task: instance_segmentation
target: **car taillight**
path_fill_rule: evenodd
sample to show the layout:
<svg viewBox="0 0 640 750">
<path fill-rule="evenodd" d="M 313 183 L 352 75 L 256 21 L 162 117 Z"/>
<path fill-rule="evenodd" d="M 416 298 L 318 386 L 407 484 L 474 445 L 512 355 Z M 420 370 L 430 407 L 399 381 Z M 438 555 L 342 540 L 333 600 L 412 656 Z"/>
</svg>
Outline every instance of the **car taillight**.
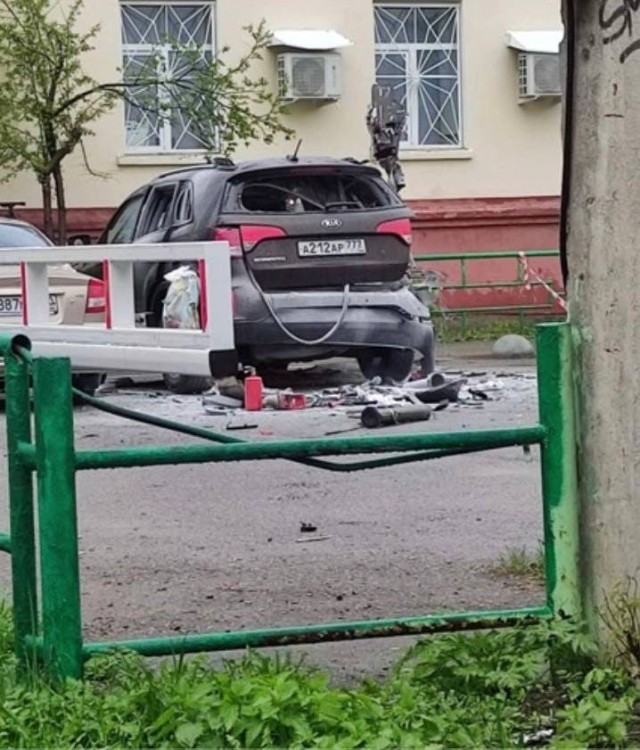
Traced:
<svg viewBox="0 0 640 750">
<path fill-rule="evenodd" d="M 91 278 L 88 283 L 86 304 L 85 309 L 85 314 L 104 314 L 106 310 L 106 288 L 104 282 L 100 280 Z"/>
<path fill-rule="evenodd" d="M 408 245 L 412 245 L 412 231 L 410 219 L 397 219 L 395 220 L 385 221 L 378 225 L 376 233 L 397 235 Z"/>
<path fill-rule="evenodd" d="M 258 243 L 264 240 L 281 238 L 286 236 L 286 232 L 278 227 L 263 225 L 243 225 L 240 230 L 243 246 L 246 252 L 251 252 Z"/>
<path fill-rule="evenodd" d="M 214 227 L 211 232 L 210 239 L 214 241 L 228 242 L 230 247 L 230 253 L 231 257 L 242 257 L 242 242 L 239 229 L 234 227 Z"/>
<path fill-rule="evenodd" d="M 244 252 L 251 252 L 257 244 L 263 240 L 280 238 L 286 236 L 286 232 L 278 227 L 266 225 L 245 225 L 240 227 L 228 227 L 222 226 L 213 228 L 211 235 L 211 239 L 215 241 L 223 241 L 229 243 L 232 257 L 241 257 L 244 247 Z"/>
</svg>

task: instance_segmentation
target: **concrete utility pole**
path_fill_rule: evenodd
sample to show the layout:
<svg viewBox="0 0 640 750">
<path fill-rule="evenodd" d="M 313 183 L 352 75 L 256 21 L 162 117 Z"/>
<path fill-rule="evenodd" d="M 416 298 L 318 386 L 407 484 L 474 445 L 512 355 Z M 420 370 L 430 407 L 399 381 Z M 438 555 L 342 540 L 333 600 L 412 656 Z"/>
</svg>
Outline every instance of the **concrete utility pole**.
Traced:
<svg viewBox="0 0 640 750">
<path fill-rule="evenodd" d="M 566 252 L 570 317 L 575 332 L 579 420 L 579 466 L 581 499 L 582 551 L 586 613 L 594 627 L 598 627 L 596 613 L 616 585 L 640 575 L 640 363 L 640 0 L 564 0 L 565 25 L 574 25 L 573 46 L 569 41 L 567 53 L 568 83 L 565 114 L 570 128 L 565 146 Z"/>
</svg>

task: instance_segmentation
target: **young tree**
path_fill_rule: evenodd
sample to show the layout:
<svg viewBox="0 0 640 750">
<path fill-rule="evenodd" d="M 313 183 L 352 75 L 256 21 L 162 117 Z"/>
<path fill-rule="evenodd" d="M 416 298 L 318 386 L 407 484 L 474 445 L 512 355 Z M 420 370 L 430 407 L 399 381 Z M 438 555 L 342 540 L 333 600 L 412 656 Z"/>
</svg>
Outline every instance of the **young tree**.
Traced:
<svg viewBox="0 0 640 750">
<path fill-rule="evenodd" d="M 250 71 L 255 62 L 263 59 L 262 54 L 268 46 L 271 36 L 263 20 L 257 27 L 249 26 L 245 28 L 249 38 L 248 50 L 232 65 L 225 60 L 231 49 L 225 46 L 218 55 L 212 56 L 197 48 L 186 46 L 174 46 L 175 51 L 173 68 L 165 72 L 165 81 L 154 96 L 136 97 L 136 103 L 160 114 L 161 118 L 169 118 L 178 111 L 184 119 L 191 122 L 191 131 L 201 144 L 208 161 L 216 154 L 231 156 L 241 144 L 247 146 L 253 141 L 258 140 L 270 145 L 278 134 L 292 138 L 295 132 L 283 125 L 284 107 L 277 94 L 269 90 L 269 82 L 263 77 L 251 78 Z M 143 77 L 153 79 L 148 70 Z"/>
<path fill-rule="evenodd" d="M 283 108 L 276 94 L 269 91 L 265 78 L 252 78 L 249 74 L 252 64 L 260 58 L 270 39 L 264 25 L 247 29 L 251 42 L 247 53 L 233 66 L 222 58 L 188 46 L 175 45 L 173 58 L 180 61 L 172 70 L 163 69 L 151 55 L 147 65 L 133 73 L 126 70 L 119 80 L 100 82 L 83 71 L 84 56 L 93 50 L 99 27 L 95 26 L 86 31 L 79 31 L 78 22 L 85 0 L 70 0 L 64 12 L 60 3 L 50 0 L 0 0 L 0 179 L 7 181 L 26 169 L 33 173 L 41 186 L 45 232 L 63 244 L 67 238 L 65 183 L 62 162 L 80 147 L 86 160 L 85 140 L 92 135 L 95 122 L 122 100 L 153 111 L 159 119 L 171 118 L 178 112 L 190 120 L 208 158 L 216 152 L 229 155 L 241 144 L 259 138 L 269 144 L 279 133 L 290 138 L 293 132 L 282 123 Z"/>
<path fill-rule="evenodd" d="M 73 3 L 66 17 L 52 18 L 47 0 L 0 0 L 0 68 L 2 79 L 0 90 L 0 169 L 5 182 L 24 169 L 33 172 L 41 186 L 45 229 L 48 235 L 53 236 L 53 212 L 54 192 L 58 211 L 57 233 L 61 240 L 66 236 L 66 207 L 62 163 L 91 132 L 90 125 L 113 106 L 114 98 L 108 90 L 99 96 L 87 97 L 72 101 L 78 92 L 95 88 L 97 83 L 82 71 L 81 56 L 92 48 L 91 43 L 98 31 L 95 27 L 84 33 L 74 31 L 82 3 L 78 1 Z"/>
</svg>

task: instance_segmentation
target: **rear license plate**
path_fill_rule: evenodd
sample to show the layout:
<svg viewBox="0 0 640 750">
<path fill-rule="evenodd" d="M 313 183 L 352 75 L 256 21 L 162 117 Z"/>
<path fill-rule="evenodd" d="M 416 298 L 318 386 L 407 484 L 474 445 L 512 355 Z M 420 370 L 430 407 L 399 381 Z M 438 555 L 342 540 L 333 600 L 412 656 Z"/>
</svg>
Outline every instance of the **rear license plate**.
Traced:
<svg viewBox="0 0 640 750">
<path fill-rule="evenodd" d="M 13 296 L 0 296 L 0 317 L 7 317 L 18 316 L 22 314 L 22 298 L 17 295 Z M 59 310 L 57 295 L 51 294 L 53 295 L 49 295 L 49 314 L 52 316 L 57 315 Z"/>
<path fill-rule="evenodd" d="M 361 255 L 366 254 L 366 244 L 364 239 L 338 239 L 334 240 L 321 240 L 298 242 L 298 256 L 305 257 L 347 255 Z"/>
</svg>

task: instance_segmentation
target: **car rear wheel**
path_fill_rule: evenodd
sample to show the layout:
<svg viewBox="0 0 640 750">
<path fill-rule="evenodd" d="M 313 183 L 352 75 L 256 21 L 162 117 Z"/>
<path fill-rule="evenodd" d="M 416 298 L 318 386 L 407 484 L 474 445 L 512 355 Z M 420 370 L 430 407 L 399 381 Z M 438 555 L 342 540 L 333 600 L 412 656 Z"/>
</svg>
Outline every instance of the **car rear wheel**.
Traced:
<svg viewBox="0 0 640 750">
<path fill-rule="evenodd" d="M 213 384 L 213 379 L 203 376 L 195 376 L 176 373 L 164 373 L 163 376 L 165 387 L 172 392 L 181 395 L 197 394 L 209 390 Z M 164 299 L 167 293 L 168 285 L 164 284 L 157 288 L 153 296 L 151 307 L 153 314 L 151 321 L 152 325 L 163 327 L 163 307 Z"/>
<path fill-rule="evenodd" d="M 203 393 L 211 388 L 213 383 L 213 379 L 202 376 L 195 376 L 172 373 L 164 373 L 163 377 L 166 388 L 174 393 L 182 395 Z"/>
<path fill-rule="evenodd" d="M 357 355 L 357 360 L 362 373 L 368 380 L 378 377 L 384 381 L 389 380 L 400 382 L 406 380 L 411 373 L 414 361 L 414 352 L 410 349 L 398 349 L 389 348 L 385 349 L 369 349 Z"/>
</svg>

